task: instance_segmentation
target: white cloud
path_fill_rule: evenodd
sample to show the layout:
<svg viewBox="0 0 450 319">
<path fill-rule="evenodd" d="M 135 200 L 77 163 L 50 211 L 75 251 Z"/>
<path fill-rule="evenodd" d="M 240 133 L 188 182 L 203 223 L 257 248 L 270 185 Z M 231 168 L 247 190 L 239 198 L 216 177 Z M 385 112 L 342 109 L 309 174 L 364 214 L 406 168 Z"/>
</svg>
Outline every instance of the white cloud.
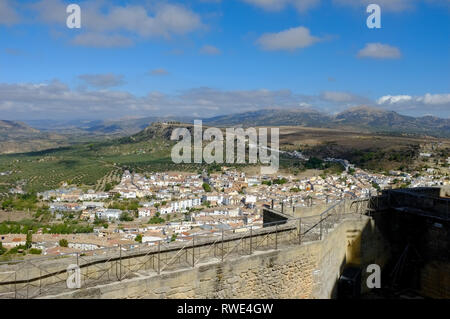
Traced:
<svg viewBox="0 0 450 319">
<path fill-rule="evenodd" d="M 10 26 L 11 25 L 18 23 L 20 20 L 19 14 L 17 12 L 11 0 L 0 0 L 0 25 L 2 24 Z"/>
<path fill-rule="evenodd" d="M 400 112 L 406 112 L 410 114 L 417 115 L 433 114 L 433 115 L 441 117 L 446 117 L 450 116 L 450 94 L 435 94 L 427 93 L 422 96 L 400 95 L 388 95 L 380 97 L 377 101 L 377 104 L 382 107 L 388 108 Z"/>
<path fill-rule="evenodd" d="M 296 8 L 300 12 L 304 12 L 320 3 L 320 0 L 241 0 L 247 3 L 261 8 L 268 11 L 280 11 L 288 6 L 292 6 Z"/>
<path fill-rule="evenodd" d="M 389 104 L 402 104 L 410 102 L 415 103 L 421 103 L 424 105 L 444 105 L 446 104 L 450 106 L 450 94 L 432 94 L 428 93 L 422 96 L 415 96 L 415 97 L 408 95 L 389 95 L 383 96 L 377 100 L 378 105 Z"/>
<path fill-rule="evenodd" d="M 38 83 L 0 84 L 0 96 L 2 96 L 0 103 L 0 110 L 5 117 L 14 118 L 25 118 L 27 119 L 45 116 L 52 118 L 66 118 L 72 116 L 77 116 L 86 118 L 95 117 L 104 117 L 105 114 L 112 115 L 126 115 L 131 110 L 135 108 L 145 111 L 152 111 L 156 108 L 144 99 L 138 98 L 127 92 L 117 91 L 79 91 L 73 90 L 63 83 L 56 80 L 49 83 Z"/>
<path fill-rule="evenodd" d="M 396 59 L 401 57 L 401 53 L 399 49 L 395 47 L 386 44 L 378 43 L 368 43 L 365 47 L 358 52 L 358 57 L 363 58 L 389 59 Z"/>
<path fill-rule="evenodd" d="M 106 1 L 94 0 L 81 2 L 82 12 L 82 25 L 81 32 L 86 32 L 75 37 L 72 42 L 79 45 L 99 47 L 128 46 L 134 42 L 130 38 L 145 39 L 156 37 L 170 38 L 174 36 L 187 34 L 203 28 L 200 16 L 196 13 L 182 5 L 165 2 L 154 4 L 149 9 L 143 5 L 115 5 Z M 40 20 L 55 27 L 65 27 L 66 16 L 65 12 L 66 4 L 60 0 L 42 0 L 30 6 L 37 12 Z"/>
<path fill-rule="evenodd" d="M 90 86 L 97 88 L 101 88 L 101 89 L 114 87 L 119 86 L 125 83 L 123 79 L 125 77 L 122 75 L 118 75 L 111 73 L 108 73 L 104 74 L 84 74 L 77 77 L 80 79 Z"/>
<path fill-rule="evenodd" d="M 200 51 L 202 54 L 213 55 L 217 55 L 221 54 L 221 50 L 214 46 L 210 45 L 204 45 L 200 50 Z"/>
<path fill-rule="evenodd" d="M 441 105 L 446 104 L 450 106 L 450 94 L 432 94 L 426 93 L 423 97 L 419 97 L 418 100 L 419 101 L 425 104 L 430 105 Z"/>
<path fill-rule="evenodd" d="M 265 50 L 290 50 L 290 51 L 310 46 L 319 41 L 320 39 L 311 35 L 309 29 L 301 26 L 292 28 L 276 33 L 267 33 L 262 35 L 256 42 Z"/>
<path fill-rule="evenodd" d="M 338 103 L 345 102 L 350 102 L 355 100 L 356 96 L 346 92 L 338 92 L 330 91 L 326 91 L 322 93 L 321 96 L 324 100 L 332 102 L 340 102 Z"/>
<path fill-rule="evenodd" d="M 324 92 L 319 95 L 305 95 L 297 94 L 288 89 L 280 90 L 259 89 L 255 90 L 221 90 L 205 87 L 191 89 L 171 94 L 154 91 L 144 96 L 138 96 L 125 91 L 104 89 L 105 86 L 114 85 L 114 80 L 99 81 L 100 76 L 93 84 L 97 85 L 99 89 L 94 86 L 90 90 L 84 89 L 73 89 L 57 80 L 47 83 L 22 83 L 12 84 L 0 83 L 0 110 L 3 119 L 60 118 L 118 118 L 126 116 L 173 115 L 191 115 L 196 113 L 204 117 L 258 110 L 267 108 L 288 109 L 311 108 L 333 112 L 339 112 L 349 107 L 361 105 L 376 105 L 375 101 L 347 92 Z M 386 95 L 386 98 L 378 98 L 378 106 L 384 108 L 403 113 L 418 115 L 431 114 L 442 117 L 450 115 L 450 94 L 426 94 L 408 99 L 404 96 Z"/>
<path fill-rule="evenodd" d="M 408 95 L 396 95 L 398 96 L 386 95 L 388 96 L 384 96 L 378 99 L 377 103 L 380 104 L 394 104 L 411 101 L 412 99 L 412 97 Z"/>
</svg>

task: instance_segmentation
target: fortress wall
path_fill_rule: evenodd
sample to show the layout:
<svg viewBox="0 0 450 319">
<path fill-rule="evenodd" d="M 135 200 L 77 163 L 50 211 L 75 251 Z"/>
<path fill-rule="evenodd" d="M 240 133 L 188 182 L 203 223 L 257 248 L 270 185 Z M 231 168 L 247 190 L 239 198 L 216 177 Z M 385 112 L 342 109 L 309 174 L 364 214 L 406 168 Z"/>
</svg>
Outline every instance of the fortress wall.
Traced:
<svg viewBox="0 0 450 319">
<path fill-rule="evenodd" d="M 306 243 L 284 247 L 278 250 L 258 251 L 251 255 L 243 256 L 221 262 L 211 262 L 192 268 L 187 268 L 160 274 L 145 275 L 135 278 L 89 288 L 77 290 L 55 296 L 50 296 L 46 298 L 329 298 L 336 295 L 337 280 L 342 269 L 348 262 L 357 263 L 363 266 L 374 261 L 384 261 L 388 252 L 385 248 L 385 244 L 376 229 L 374 229 L 372 220 L 364 216 L 356 219 L 349 219 L 342 222 L 321 241 Z M 366 242 L 363 247 L 360 242 Z"/>
</svg>

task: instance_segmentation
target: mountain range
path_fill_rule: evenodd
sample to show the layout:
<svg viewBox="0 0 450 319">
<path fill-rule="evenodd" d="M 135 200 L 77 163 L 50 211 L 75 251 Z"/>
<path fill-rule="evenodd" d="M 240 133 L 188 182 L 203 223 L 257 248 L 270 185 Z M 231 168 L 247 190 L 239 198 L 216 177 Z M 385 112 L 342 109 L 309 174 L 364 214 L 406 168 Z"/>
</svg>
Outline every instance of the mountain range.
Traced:
<svg viewBox="0 0 450 319">
<path fill-rule="evenodd" d="M 255 126 L 301 126 L 323 128 L 331 128 L 351 130 L 359 130 L 369 132 L 385 133 L 426 135 L 438 137 L 450 137 L 450 119 L 443 119 L 431 116 L 417 117 L 402 115 L 396 112 L 363 106 L 359 107 L 351 108 L 335 115 L 331 115 L 314 110 L 307 109 L 303 110 L 283 110 L 269 109 L 230 115 L 219 116 L 203 120 L 206 124 L 220 126 L 230 125 Z"/>
<path fill-rule="evenodd" d="M 329 128 L 382 134 L 431 136 L 450 138 L 450 120 L 431 116 L 415 117 L 402 115 L 394 111 L 390 111 L 364 106 L 351 108 L 335 115 L 327 114 L 311 109 L 267 109 L 228 115 L 217 116 L 203 119 L 204 125 L 221 127 L 230 126 L 241 126 L 245 127 L 260 126 L 299 126 L 317 128 Z M 32 120 L 23 122 L 9 121 L 0 121 L 0 153 L 23 152 L 30 151 L 82 142 L 129 136 L 140 132 L 155 122 L 178 122 L 192 124 L 194 117 L 182 116 L 163 117 L 151 116 L 149 117 L 115 120 L 69 120 L 65 121 L 51 120 Z"/>
</svg>

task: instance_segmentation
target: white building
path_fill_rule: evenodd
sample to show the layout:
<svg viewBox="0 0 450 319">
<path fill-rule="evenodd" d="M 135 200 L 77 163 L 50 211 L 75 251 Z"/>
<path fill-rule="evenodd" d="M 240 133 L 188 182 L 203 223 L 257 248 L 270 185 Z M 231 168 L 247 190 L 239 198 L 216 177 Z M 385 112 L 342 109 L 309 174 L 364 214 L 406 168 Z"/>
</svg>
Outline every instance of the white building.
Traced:
<svg viewBox="0 0 450 319">
<path fill-rule="evenodd" d="M 122 214 L 122 211 L 118 209 L 104 209 L 96 212 L 96 214 L 99 219 L 111 220 L 115 220 L 119 219 L 121 214 Z"/>
</svg>

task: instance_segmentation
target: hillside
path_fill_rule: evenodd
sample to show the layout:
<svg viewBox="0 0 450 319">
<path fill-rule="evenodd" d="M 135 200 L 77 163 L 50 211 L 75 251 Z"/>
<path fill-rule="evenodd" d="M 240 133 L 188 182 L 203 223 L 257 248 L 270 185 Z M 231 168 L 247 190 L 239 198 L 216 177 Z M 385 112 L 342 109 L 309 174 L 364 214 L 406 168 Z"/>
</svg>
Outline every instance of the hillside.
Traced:
<svg viewBox="0 0 450 319">
<path fill-rule="evenodd" d="M 268 126 L 300 126 L 323 127 L 327 125 L 331 120 L 332 118 L 328 115 L 315 110 L 306 109 L 298 110 L 291 110 L 267 109 L 266 110 L 262 110 L 237 114 L 227 115 L 214 117 L 202 120 L 207 124 L 212 126 L 216 125 L 220 126 L 225 125 L 261 126 L 265 125 Z"/>
<path fill-rule="evenodd" d="M 171 150 L 175 142 L 169 140 L 173 129 L 182 126 L 192 130 L 192 124 L 167 124 L 155 123 L 136 134 L 107 141 L 97 142 L 79 143 L 75 145 L 28 153 L 0 155 L 0 172 L 7 172 L 0 175 L 0 195 L 8 193 L 11 188 L 21 189 L 25 191 L 41 191 L 60 187 L 63 182 L 102 191 L 108 183 L 117 182 L 125 168 L 138 172 L 175 171 L 199 171 L 203 167 L 195 164 L 174 164 L 171 159 Z M 373 168 L 378 170 L 395 169 L 412 161 L 417 155 L 420 145 L 427 143 L 442 143 L 449 145 L 448 140 L 425 138 L 380 135 L 369 133 L 323 128 L 306 128 L 298 126 L 283 126 L 280 131 L 280 149 L 285 150 L 300 150 L 309 156 L 346 158 L 362 167 Z M 300 160 L 282 156 L 279 166 L 286 168 L 300 169 L 304 166 Z"/>
<path fill-rule="evenodd" d="M 332 122 L 336 127 L 349 126 L 366 129 L 371 131 L 403 133 L 411 133 L 435 136 L 450 136 L 450 120 L 429 116 L 416 118 L 409 116 L 401 115 L 393 111 L 388 111 L 374 108 L 364 107 L 358 107 L 347 110 L 336 115 Z"/>
<path fill-rule="evenodd" d="M 25 123 L 13 121 L 0 120 L 0 153 L 6 154 L 20 152 L 27 152 L 65 145 L 67 141 L 65 137 L 49 132 L 44 133 L 25 124 Z"/>
<path fill-rule="evenodd" d="M 176 168 L 170 158 L 170 151 L 173 144 L 167 137 L 167 133 L 160 132 L 157 124 L 152 132 L 148 129 L 129 137 L 119 138 L 109 141 L 76 144 L 71 146 L 49 149 L 41 151 L 28 153 L 0 155 L 0 172 L 12 172 L 0 177 L 0 193 L 7 193 L 10 188 L 17 188 L 29 191 L 40 191 L 59 187 L 63 181 L 70 184 L 81 185 L 99 190 L 104 188 L 105 184 L 117 179 L 125 169 L 131 169 L 139 171 L 162 171 Z"/>
<path fill-rule="evenodd" d="M 215 117 L 203 120 L 209 125 L 224 126 L 232 125 L 255 126 L 299 126 L 323 128 L 350 129 L 368 132 L 384 133 L 407 134 L 426 135 L 440 137 L 450 137 L 450 120 L 429 116 L 415 118 L 410 116 L 401 115 L 396 112 L 362 106 L 346 110 L 334 116 L 312 110 L 263 110 Z"/>
</svg>

